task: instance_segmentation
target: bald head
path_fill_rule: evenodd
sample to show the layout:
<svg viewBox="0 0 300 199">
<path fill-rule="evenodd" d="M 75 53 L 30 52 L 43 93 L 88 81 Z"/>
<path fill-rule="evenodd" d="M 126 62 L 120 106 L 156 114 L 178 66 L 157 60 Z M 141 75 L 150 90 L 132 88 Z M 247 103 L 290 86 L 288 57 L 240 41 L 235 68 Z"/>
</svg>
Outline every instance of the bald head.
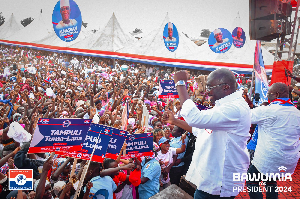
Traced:
<svg viewBox="0 0 300 199">
<path fill-rule="evenodd" d="M 207 82 L 207 86 L 206 90 L 209 96 L 210 96 L 210 100 L 213 102 L 233 93 L 236 91 L 236 79 L 234 75 L 230 70 L 223 68 L 222 68 L 212 72 L 208 77 Z"/>
<path fill-rule="evenodd" d="M 268 99 L 272 102 L 274 99 L 279 98 L 288 98 L 289 96 L 289 89 L 287 85 L 283 83 L 275 83 L 269 88 L 268 93 Z"/>
<path fill-rule="evenodd" d="M 208 79 L 210 79 L 210 78 L 217 82 L 219 84 L 224 83 L 228 84 L 233 92 L 237 91 L 236 90 L 236 79 L 234 74 L 229 70 L 225 68 L 221 68 L 214 71 L 208 76 Z"/>
</svg>

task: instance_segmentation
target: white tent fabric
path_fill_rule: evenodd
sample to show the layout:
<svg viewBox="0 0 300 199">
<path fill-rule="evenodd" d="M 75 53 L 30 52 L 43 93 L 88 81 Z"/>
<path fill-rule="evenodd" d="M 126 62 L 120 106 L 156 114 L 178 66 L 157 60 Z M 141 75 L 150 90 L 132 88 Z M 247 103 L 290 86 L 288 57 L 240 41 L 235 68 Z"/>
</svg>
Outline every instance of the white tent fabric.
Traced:
<svg viewBox="0 0 300 199">
<path fill-rule="evenodd" d="M 51 24 L 47 26 L 43 19 L 42 13 L 40 13 L 38 17 L 35 19 L 28 25 L 26 27 L 7 38 L 7 40 L 13 41 L 30 42 L 31 42 L 42 39 L 43 38 L 48 35 L 49 35 L 50 32 L 53 32 L 53 28 L 51 26 Z"/>
<path fill-rule="evenodd" d="M 200 46 L 201 53 L 196 53 L 189 55 L 185 56 L 185 59 L 194 60 L 206 61 L 215 62 L 221 62 L 228 63 L 241 64 L 254 65 L 254 55 L 256 43 L 256 41 L 247 39 L 245 42 L 244 46 L 241 48 L 236 48 L 236 47 L 232 45 L 230 49 L 225 53 L 216 53 L 212 51 L 209 47 L 208 43 L 206 43 Z M 266 65 L 273 65 L 274 60 L 274 56 L 270 53 L 264 48 L 260 48 L 262 49 L 263 58 L 265 66 Z"/>
<path fill-rule="evenodd" d="M 88 36 L 83 39 L 77 40 L 79 39 L 73 40 L 76 41 L 69 46 L 69 47 L 76 48 L 85 49 L 89 49 L 93 43 L 98 39 L 96 38 L 99 38 L 101 34 L 100 30 L 96 31 L 95 33 L 91 32 Z"/>
<path fill-rule="evenodd" d="M 77 38 L 74 40 L 70 42 L 66 42 L 61 40 L 56 34 L 53 29 L 52 33 L 43 38 L 39 40 L 35 40 L 34 43 L 42 44 L 47 45 L 53 45 L 61 47 L 68 47 L 76 43 L 76 42 L 84 40 L 89 37 L 92 33 L 92 32 L 88 30 L 83 26 L 82 25 L 81 30 Z"/>
<path fill-rule="evenodd" d="M 8 20 L 4 22 L 4 24 L 0 26 L 0 39 L 4 39 L 12 35 L 20 30 L 24 28 L 21 24 L 20 22 L 17 22 L 13 14 L 12 12 L 12 14 Z"/>
<path fill-rule="evenodd" d="M 89 37 L 88 41 L 83 40 L 71 46 L 71 47 L 80 48 L 90 49 L 97 50 L 110 51 L 114 52 L 119 49 L 124 47 L 133 42 L 133 38 L 128 35 L 130 34 L 126 34 L 121 27 L 114 13 L 110 19 L 104 29 L 100 32 L 93 35 L 91 39 Z"/>
<path fill-rule="evenodd" d="M 193 42 L 178 30 L 179 39 L 179 43 L 177 49 L 173 52 L 169 51 L 165 46 L 163 38 L 163 33 L 165 25 L 169 22 L 170 22 L 168 15 L 166 15 L 165 20 L 164 18 L 163 22 L 159 28 L 153 31 L 149 34 L 136 42 L 130 46 L 118 50 L 118 52 L 143 55 L 170 58 L 175 58 L 184 57 L 185 55 L 194 53 L 199 52 L 199 47 Z"/>
</svg>

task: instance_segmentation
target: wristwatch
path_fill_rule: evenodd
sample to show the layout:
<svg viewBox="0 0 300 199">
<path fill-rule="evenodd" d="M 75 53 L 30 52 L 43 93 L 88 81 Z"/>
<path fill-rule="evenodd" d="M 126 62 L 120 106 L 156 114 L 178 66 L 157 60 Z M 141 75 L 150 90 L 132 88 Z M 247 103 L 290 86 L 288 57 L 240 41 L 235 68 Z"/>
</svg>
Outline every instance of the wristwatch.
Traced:
<svg viewBox="0 0 300 199">
<path fill-rule="evenodd" d="M 175 87 L 180 86 L 186 86 L 186 84 L 184 80 L 179 80 L 175 85 Z"/>
</svg>

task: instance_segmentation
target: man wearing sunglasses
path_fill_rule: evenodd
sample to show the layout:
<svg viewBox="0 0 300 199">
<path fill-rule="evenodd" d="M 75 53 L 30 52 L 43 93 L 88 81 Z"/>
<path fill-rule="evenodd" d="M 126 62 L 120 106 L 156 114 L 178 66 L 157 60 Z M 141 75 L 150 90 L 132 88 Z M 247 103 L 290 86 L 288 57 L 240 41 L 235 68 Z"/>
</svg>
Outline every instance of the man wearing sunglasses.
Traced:
<svg viewBox="0 0 300 199">
<path fill-rule="evenodd" d="M 62 19 L 56 26 L 57 29 L 68 28 L 68 27 L 72 27 L 77 25 L 77 21 L 74 19 L 70 19 L 70 14 L 71 12 L 69 0 L 60 0 L 60 11 L 62 18 Z"/>
<path fill-rule="evenodd" d="M 186 87 L 186 83 L 188 79 L 187 71 L 179 71 L 174 76 L 175 83 L 178 92 L 181 105 L 182 105 L 181 114 L 185 121 L 180 121 L 176 120 L 176 125 L 194 134 L 197 138 L 194 152 L 191 164 L 187 173 L 186 178 L 198 187 L 193 198 L 234 198 L 243 187 L 245 180 L 234 180 L 234 173 L 246 173 L 249 165 L 249 157 L 246 150 L 246 145 L 249 138 L 250 120 L 250 108 L 242 96 L 242 91 L 237 91 L 236 79 L 234 75 L 230 70 L 222 68 L 214 71 L 208 76 L 206 90 L 211 100 L 216 105 L 211 109 L 200 111 L 189 97 Z"/>
</svg>

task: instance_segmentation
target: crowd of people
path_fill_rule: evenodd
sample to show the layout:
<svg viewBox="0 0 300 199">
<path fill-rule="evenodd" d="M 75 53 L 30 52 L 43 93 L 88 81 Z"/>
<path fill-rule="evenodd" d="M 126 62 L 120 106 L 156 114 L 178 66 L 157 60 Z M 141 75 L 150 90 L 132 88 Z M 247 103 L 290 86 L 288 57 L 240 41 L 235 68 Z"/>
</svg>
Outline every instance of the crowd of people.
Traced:
<svg viewBox="0 0 300 199">
<path fill-rule="evenodd" d="M 229 69 L 220 69 L 211 73 L 193 70 L 187 71 L 178 71 L 174 68 L 147 65 L 119 60 L 64 54 L 16 46 L 0 45 L 0 118 L 0 169 L 0 198 L 67 198 L 74 198 L 84 168 L 88 166 L 84 181 L 77 198 L 92 198 L 147 199 L 173 184 L 179 186 L 182 176 L 198 187 L 193 197 L 198 198 L 223 197 L 234 198 L 242 189 L 234 189 L 235 183 L 232 179 L 232 173 L 265 173 L 275 172 L 276 167 L 285 165 L 292 174 L 298 161 L 300 126 L 300 115 L 296 104 L 291 104 L 290 95 L 294 102 L 298 100 L 299 90 L 275 82 L 270 88 L 268 94 L 271 105 L 264 107 L 254 107 L 250 95 L 250 85 L 243 76 L 238 89 L 236 77 Z M 30 142 L 19 142 L 8 136 L 11 123 L 17 122 L 33 137 L 39 118 L 74 118 L 91 119 L 95 123 L 126 130 L 131 134 L 153 133 L 153 156 L 139 157 L 131 159 L 121 159 L 127 144 L 124 144 L 117 160 L 107 159 L 102 163 L 79 160 L 73 165 L 74 159 L 50 154 L 27 154 Z M 33 169 L 34 189 L 27 191 L 9 191 L 8 186 L 8 169 Z M 165 79 L 174 80 L 180 99 L 159 99 L 159 81 Z M 143 105 L 149 113 L 148 128 L 143 123 Z M 253 147 L 248 147 L 253 159 L 250 164 L 249 154 L 245 151 L 248 141 Z M 128 103 L 129 120 L 123 120 L 127 101 Z M 247 180 L 247 187 L 258 186 L 258 183 Z M 260 136 L 253 145 L 254 139 L 250 139 L 252 133 Z M 263 197 L 258 193 L 253 193 L 250 198 Z M 267 141 L 272 142 L 269 148 L 265 148 Z M 276 180 L 268 182 L 276 187 Z M 201 112 L 196 104 L 202 104 Z M 295 79 L 299 78 L 290 73 L 288 74 Z M 276 131 L 276 137 L 269 135 Z M 75 174 L 70 176 L 73 169 Z M 284 119 L 285 123 L 280 123 Z"/>
</svg>

